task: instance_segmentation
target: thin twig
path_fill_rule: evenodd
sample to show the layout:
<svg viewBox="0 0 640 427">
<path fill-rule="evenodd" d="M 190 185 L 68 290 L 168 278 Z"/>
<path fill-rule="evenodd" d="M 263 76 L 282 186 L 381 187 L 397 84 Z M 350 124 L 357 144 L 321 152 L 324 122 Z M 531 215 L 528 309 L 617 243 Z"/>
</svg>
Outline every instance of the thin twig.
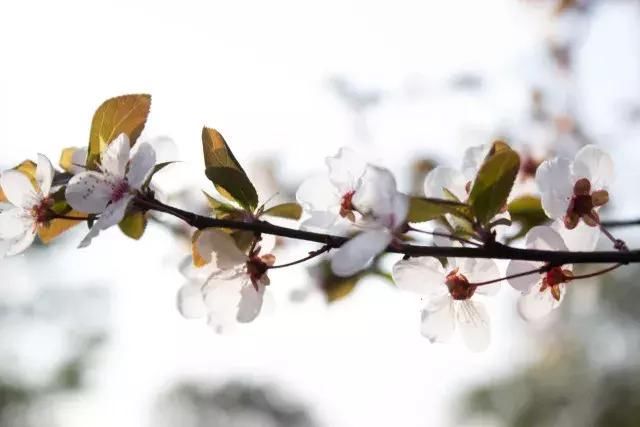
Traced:
<svg viewBox="0 0 640 427">
<path fill-rule="evenodd" d="M 309 252 L 309 255 L 303 258 L 285 264 L 275 265 L 268 268 L 270 269 L 275 269 L 287 267 L 302 263 L 309 260 L 314 258 L 332 249 L 326 245 L 321 248 L 315 251 Z"/>
<path fill-rule="evenodd" d="M 506 280 L 526 276 L 534 274 L 540 274 L 550 270 L 551 266 L 547 264 L 539 268 L 501 277 L 502 278 L 492 279 L 487 281 L 474 283 L 469 283 L 469 285 L 474 286 L 482 286 L 500 282 Z"/>
</svg>

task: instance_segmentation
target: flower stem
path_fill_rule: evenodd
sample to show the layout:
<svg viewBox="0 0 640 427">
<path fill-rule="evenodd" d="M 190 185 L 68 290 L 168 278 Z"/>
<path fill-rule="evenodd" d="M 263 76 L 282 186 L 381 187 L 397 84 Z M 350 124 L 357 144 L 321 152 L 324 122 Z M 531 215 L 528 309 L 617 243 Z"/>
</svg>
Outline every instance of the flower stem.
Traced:
<svg viewBox="0 0 640 427">
<path fill-rule="evenodd" d="M 321 248 L 317 250 L 311 252 L 305 257 L 285 264 L 275 265 L 268 268 L 270 269 L 274 269 L 287 267 L 302 263 L 309 260 L 314 258 L 322 254 L 327 252 L 332 249 L 330 246 L 326 245 Z"/>
</svg>

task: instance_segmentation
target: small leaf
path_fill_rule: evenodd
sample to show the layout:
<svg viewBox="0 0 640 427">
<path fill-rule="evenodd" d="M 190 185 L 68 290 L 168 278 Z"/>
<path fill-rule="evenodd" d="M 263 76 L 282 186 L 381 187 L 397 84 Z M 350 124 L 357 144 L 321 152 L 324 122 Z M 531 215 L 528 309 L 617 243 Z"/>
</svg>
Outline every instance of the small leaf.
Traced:
<svg viewBox="0 0 640 427">
<path fill-rule="evenodd" d="M 290 219 L 297 220 L 301 218 L 303 210 L 299 204 L 295 203 L 285 203 L 278 205 L 274 206 L 264 211 L 263 214 L 273 216 Z"/>
<path fill-rule="evenodd" d="M 198 250 L 197 241 L 200 237 L 203 231 L 204 230 L 196 230 L 192 236 L 191 251 L 192 249 L 192 258 L 194 266 L 201 267 L 207 264 L 206 260 L 202 256 Z"/>
<path fill-rule="evenodd" d="M 520 197 L 512 201 L 508 206 L 508 211 L 513 222 L 519 223 L 521 227 L 517 234 L 509 239 L 512 240 L 522 237 L 532 228 L 547 222 L 549 218 L 546 215 L 541 205 L 541 201 L 538 197 L 529 195 Z"/>
<path fill-rule="evenodd" d="M 143 188 L 147 188 L 151 182 L 152 179 L 155 174 L 166 167 L 167 166 L 173 163 L 176 163 L 176 161 L 168 161 L 162 163 L 156 164 L 150 173 L 145 182 L 143 185 Z"/>
<path fill-rule="evenodd" d="M 450 200 L 416 197 L 411 197 L 410 199 L 409 210 L 407 218 L 408 222 L 423 222 L 436 219 L 447 213 L 463 218 L 468 218 L 470 214 L 469 208 L 466 204 Z"/>
<path fill-rule="evenodd" d="M 236 201 L 245 209 L 252 212 L 255 210 L 258 204 L 258 196 L 254 187 L 246 175 L 242 170 L 229 167 L 207 167 L 205 172 L 207 177 L 213 182 L 220 193 L 226 197 Z"/>
<path fill-rule="evenodd" d="M 80 149 L 76 147 L 69 147 L 63 149 L 59 160 L 59 164 L 62 169 L 69 173 L 72 173 L 74 164 L 73 163 L 73 157 L 75 153 Z"/>
<path fill-rule="evenodd" d="M 147 219 L 145 213 L 141 211 L 134 211 L 127 214 L 118 225 L 122 232 L 129 237 L 135 240 L 139 240 L 142 236 L 146 228 L 147 223 Z"/>
<path fill-rule="evenodd" d="M 202 139 L 205 164 L 205 168 L 214 167 L 227 167 L 239 170 L 244 173 L 244 171 L 221 134 L 215 129 L 204 127 L 202 131 Z"/>
<path fill-rule="evenodd" d="M 203 191 L 203 193 L 207 199 L 209 205 L 212 209 L 215 217 L 220 219 L 228 217 L 234 214 L 239 214 L 243 212 L 239 210 L 233 206 L 218 200 L 207 193 Z"/>
<path fill-rule="evenodd" d="M 109 99 L 99 106 L 93 117 L 91 128 L 86 167 L 94 170 L 100 154 L 119 134 L 124 133 L 129 137 L 131 145 L 135 143 L 145 125 L 150 110 L 151 96 L 146 94 L 132 94 Z"/>
<path fill-rule="evenodd" d="M 60 235 L 83 221 L 79 220 L 62 219 L 54 219 L 49 221 L 47 225 L 38 226 L 37 233 L 42 243 L 47 244 Z M 69 210 L 64 214 L 73 217 L 83 218 L 86 214 L 73 210 Z"/>
<path fill-rule="evenodd" d="M 469 197 L 469 204 L 478 221 L 482 224 L 487 224 L 505 205 L 514 183 L 520 166 L 520 159 L 517 153 L 511 149 L 504 142 L 496 142 L 480 168 L 473 184 Z"/>
</svg>

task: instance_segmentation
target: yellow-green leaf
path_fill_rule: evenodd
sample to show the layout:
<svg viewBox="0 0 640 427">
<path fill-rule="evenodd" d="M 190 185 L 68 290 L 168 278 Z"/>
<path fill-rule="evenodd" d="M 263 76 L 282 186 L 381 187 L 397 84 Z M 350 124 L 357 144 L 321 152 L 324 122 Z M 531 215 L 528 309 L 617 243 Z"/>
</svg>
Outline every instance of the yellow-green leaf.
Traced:
<svg viewBox="0 0 640 427">
<path fill-rule="evenodd" d="M 124 234 L 133 239 L 138 240 L 142 237 L 146 228 L 147 223 L 147 219 L 145 213 L 140 211 L 134 211 L 127 214 L 119 224 L 119 227 Z"/>
<path fill-rule="evenodd" d="M 263 214 L 268 215 L 295 220 L 299 220 L 302 215 L 303 208 L 299 204 L 295 203 L 285 203 L 278 205 L 274 206 L 264 211 Z"/>
<path fill-rule="evenodd" d="M 233 206 L 225 203 L 213 197 L 204 191 L 203 193 L 207 199 L 209 205 L 213 211 L 215 218 L 225 218 L 229 216 L 234 214 L 244 212 L 239 210 Z"/>
<path fill-rule="evenodd" d="M 520 229 L 518 233 L 510 239 L 513 240 L 523 236 L 532 228 L 547 222 L 549 218 L 546 215 L 541 205 L 541 202 L 539 198 L 535 196 L 527 195 L 518 198 L 509 203 L 508 208 L 512 221 L 520 224 Z"/>
<path fill-rule="evenodd" d="M 71 228 L 82 222 L 81 220 L 59 219 L 53 219 L 45 225 L 38 226 L 37 233 L 42 243 L 49 244 L 54 239 Z M 70 210 L 65 213 L 66 216 L 82 218 L 85 214 L 74 210 Z"/>
<path fill-rule="evenodd" d="M 468 218 L 470 214 L 469 208 L 466 204 L 450 200 L 432 198 L 414 197 L 410 198 L 409 210 L 407 218 L 408 222 L 423 222 L 436 219 L 447 213 L 463 218 Z"/>
<path fill-rule="evenodd" d="M 99 106 L 93 117 L 90 134 L 89 145 L 87 159 L 87 168 L 94 169 L 100 154 L 119 134 L 124 133 L 129 137 L 131 145 L 135 143 L 145 125 L 150 110 L 151 100 L 151 96 L 146 94 L 134 94 L 116 97 L 109 99 Z"/>
<path fill-rule="evenodd" d="M 213 167 L 226 167 L 239 170 L 244 173 L 244 171 L 232 152 L 222 135 L 215 129 L 204 127 L 202 131 L 202 136 L 203 150 L 206 168 Z"/>
<path fill-rule="evenodd" d="M 478 220 L 481 224 L 487 224 L 505 205 L 514 183 L 520 166 L 520 160 L 519 155 L 503 142 L 496 142 L 492 148 L 481 166 L 475 179 L 470 193 L 468 202 L 473 212 Z"/>
<path fill-rule="evenodd" d="M 235 201 L 246 210 L 253 212 L 256 208 L 258 204 L 258 196 L 254 187 L 246 175 L 242 170 L 229 167 L 207 167 L 205 172 L 207 177 L 211 180 L 222 195 Z"/>
</svg>

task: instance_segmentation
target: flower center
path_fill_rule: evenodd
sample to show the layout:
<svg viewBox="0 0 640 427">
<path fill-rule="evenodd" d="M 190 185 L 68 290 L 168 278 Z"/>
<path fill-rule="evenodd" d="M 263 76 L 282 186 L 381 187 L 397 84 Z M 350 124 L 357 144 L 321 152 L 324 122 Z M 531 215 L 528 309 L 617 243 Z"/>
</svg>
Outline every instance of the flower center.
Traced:
<svg viewBox="0 0 640 427">
<path fill-rule="evenodd" d="M 543 275 L 542 284 L 540 288 L 540 292 L 545 292 L 543 291 L 549 290 L 556 301 L 559 301 L 561 297 L 561 292 L 560 285 L 567 282 L 571 281 L 572 277 L 572 273 L 568 270 L 564 270 L 560 267 L 553 267 Z"/>
<path fill-rule="evenodd" d="M 250 256 L 246 263 L 247 272 L 254 287 L 257 292 L 258 290 L 258 284 L 269 268 L 271 266 L 275 263 L 275 257 L 270 254 L 261 256 L 255 255 Z"/>
<path fill-rule="evenodd" d="M 589 180 L 585 178 L 581 178 L 574 183 L 573 193 L 570 199 L 564 219 L 565 226 L 569 229 L 575 228 L 581 218 L 588 226 L 597 226 L 599 222 L 599 216 L 595 208 L 603 205 L 608 202 L 608 192 L 604 190 L 591 191 L 591 184 Z"/>
<path fill-rule="evenodd" d="M 53 206 L 54 202 L 52 197 L 49 196 L 44 198 L 37 204 L 32 207 L 30 213 L 34 220 L 37 225 L 43 225 L 47 223 L 49 219 L 49 209 Z"/>
<path fill-rule="evenodd" d="M 466 300 L 472 297 L 477 287 L 478 286 L 471 285 L 466 277 L 458 272 L 458 267 L 447 274 L 445 284 L 446 284 L 453 299 L 458 300 Z"/>
<path fill-rule="evenodd" d="M 113 203 L 117 202 L 123 198 L 129 191 L 130 187 L 126 179 L 121 181 L 120 181 L 114 185 L 112 191 L 110 201 Z"/>
<path fill-rule="evenodd" d="M 355 221 L 354 208 L 352 201 L 354 194 L 355 196 L 355 191 L 353 190 L 343 194 L 340 205 L 340 213 L 339 211 L 340 216 L 349 220 L 353 222 Z"/>
<path fill-rule="evenodd" d="M 532 178 L 535 177 L 536 172 L 538 168 L 541 163 L 540 161 L 536 161 L 532 156 L 526 156 L 524 160 L 521 165 L 520 171 L 522 179 Z"/>
</svg>

